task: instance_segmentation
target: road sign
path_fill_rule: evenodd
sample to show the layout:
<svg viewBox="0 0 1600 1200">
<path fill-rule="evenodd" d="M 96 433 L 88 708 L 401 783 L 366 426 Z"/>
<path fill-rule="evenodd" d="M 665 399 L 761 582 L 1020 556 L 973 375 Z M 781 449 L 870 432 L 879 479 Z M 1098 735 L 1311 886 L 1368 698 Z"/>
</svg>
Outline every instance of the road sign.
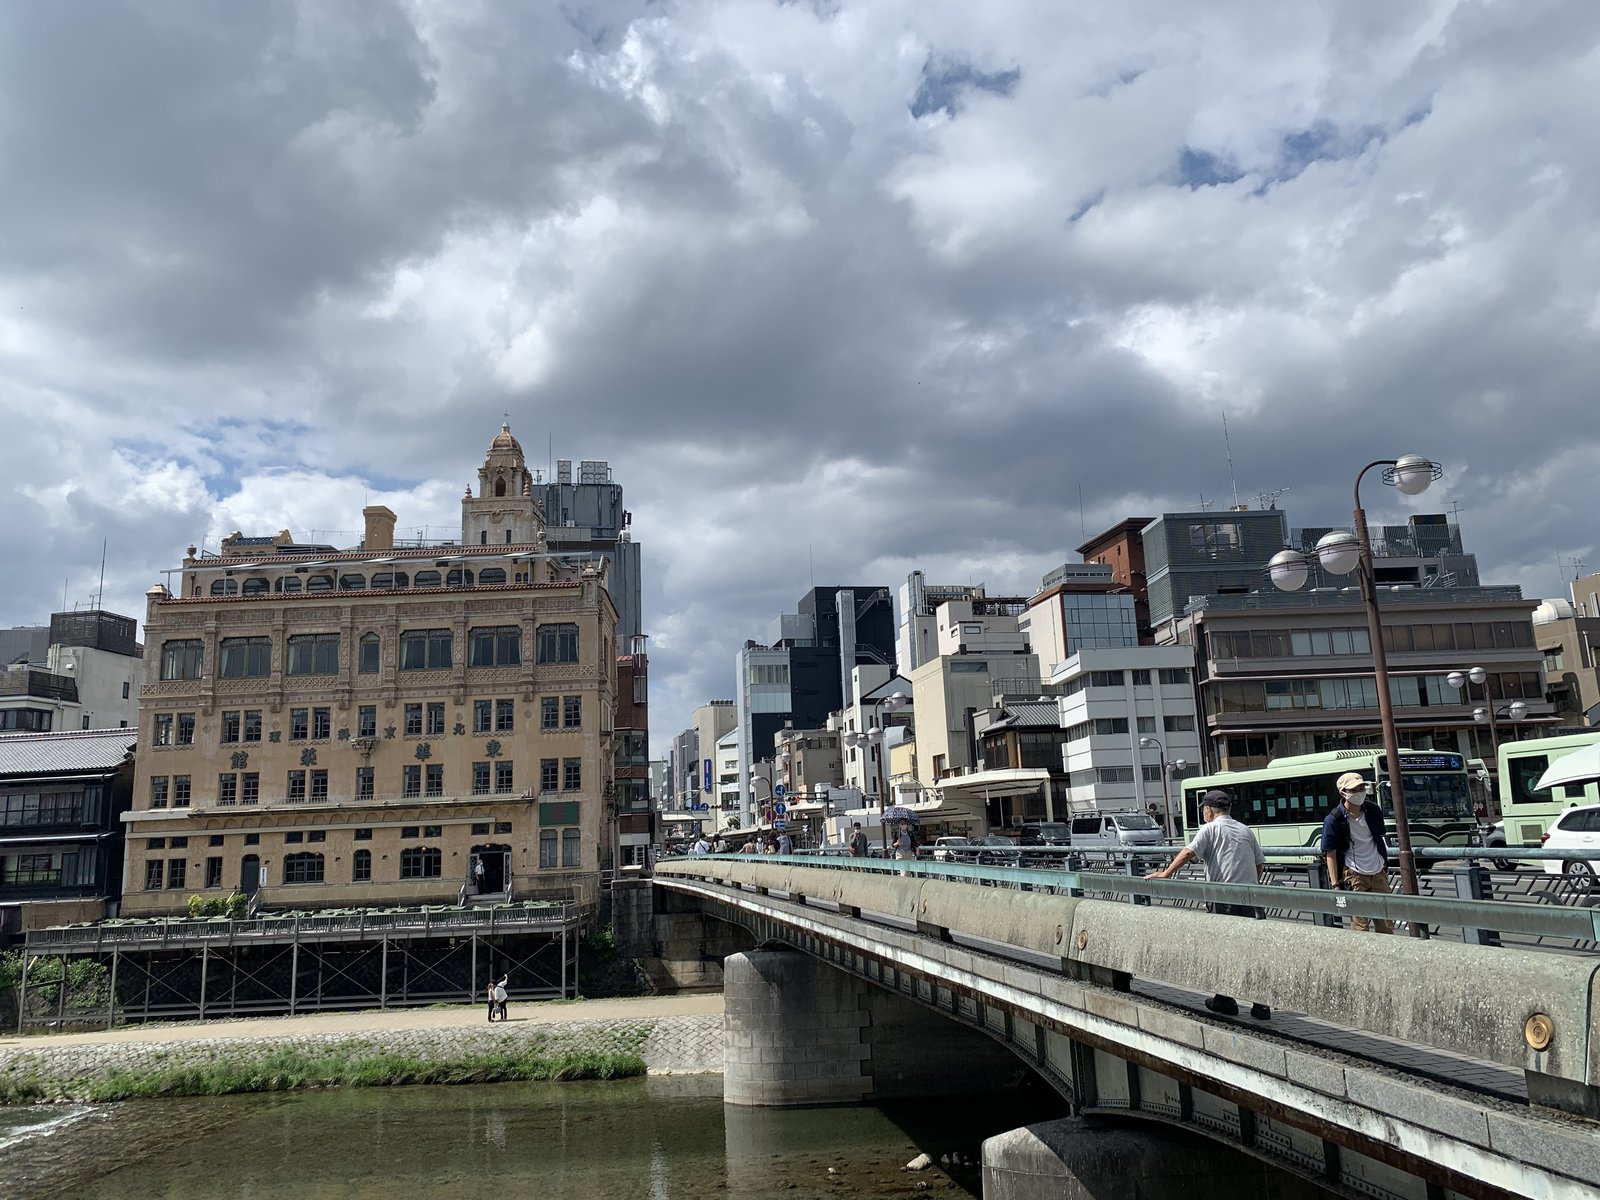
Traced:
<svg viewBox="0 0 1600 1200">
<path fill-rule="evenodd" d="M 780 782 L 773 789 L 773 795 L 778 798 L 784 797 L 788 794 L 786 786 Z"/>
<path fill-rule="evenodd" d="M 780 817 L 773 822 L 773 828 L 781 830 L 786 828 L 786 821 Z"/>
<path fill-rule="evenodd" d="M 774 805 L 775 814 L 780 817 L 785 816 L 787 809 L 785 802 L 780 801 Z"/>
</svg>

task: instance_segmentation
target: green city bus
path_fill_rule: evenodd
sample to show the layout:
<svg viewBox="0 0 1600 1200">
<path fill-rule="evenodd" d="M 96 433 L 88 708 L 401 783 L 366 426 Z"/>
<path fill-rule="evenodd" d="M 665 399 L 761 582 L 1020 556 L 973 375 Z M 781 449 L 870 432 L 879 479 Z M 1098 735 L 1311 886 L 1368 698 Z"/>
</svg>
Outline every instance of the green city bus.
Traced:
<svg viewBox="0 0 1600 1200">
<path fill-rule="evenodd" d="M 1562 786 L 1554 789 L 1535 790 L 1535 785 L 1548 767 L 1563 756 L 1600 740 L 1600 731 L 1536 738 L 1502 743 L 1498 751 L 1499 794 L 1505 841 L 1508 846 L 1538 847 L 1551 825 L 1566 809 L 1577 805 L 1600 804 L 1600 785 L 1593 781 Z"/>
<path fill-rule="evenodd" d="M 1251 828 L 1264 846 L 1318 847 L 1323 819 L 1338 801 L 1337 778 L 1351 770 L 1378 784 L 1376 795 L 1392 825 L 1392 805 L 1386 757 L 1380 748 L 1344 750 L 1279 758 L 1263 768 L 1185 779 L 1183 783 L 1183 818 L 1189 831 L 1199 828 L 1198 798 L 1213 788 L 1224 788 L 1234 796 L 1233 815 Z M 1468 761 L 1459 753 L 1403 750 L 1400 754 L 1411 839 L 1415 847 L 1481 844 L 1482 836 L 1475 819 Z"/>
</svg>

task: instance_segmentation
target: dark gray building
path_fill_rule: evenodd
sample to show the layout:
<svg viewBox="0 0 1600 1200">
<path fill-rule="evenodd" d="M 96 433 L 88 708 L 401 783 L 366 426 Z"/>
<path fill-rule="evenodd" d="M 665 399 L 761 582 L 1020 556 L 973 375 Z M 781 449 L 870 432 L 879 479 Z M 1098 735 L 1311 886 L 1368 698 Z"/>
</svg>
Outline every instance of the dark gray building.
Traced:
<svg viewBox="0 0 1600 1200">
<path fill-rule="evenodd" d="M 624 506 L 623 487 L 612 479 L 609 464 L 603 460 L 581 460 L 575 475 L 571 460 L 557 460 L 555 478 L 536 487 L 547 520 L 546 538 L 550 552 L 594 552 L 608 562 L 607 589 L 618 612 L 617 635 L 619 646 L 631 645 L 633 639 L 642 634 L 641 546 L 631 536 L 632 514 Z"/>
</svg>

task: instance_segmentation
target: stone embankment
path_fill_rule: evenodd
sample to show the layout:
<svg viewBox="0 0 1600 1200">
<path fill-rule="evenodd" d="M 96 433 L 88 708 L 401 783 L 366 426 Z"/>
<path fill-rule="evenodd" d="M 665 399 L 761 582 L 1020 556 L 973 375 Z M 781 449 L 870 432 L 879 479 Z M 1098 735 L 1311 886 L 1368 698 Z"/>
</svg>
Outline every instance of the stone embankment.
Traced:
<svg viewBox="0 0 1600 1200">
<path fill-rule="evenodd" d="M 336 1054 L 396 1054 L 424 1061 L 451 1062 L 477 1055 L 529 1052 L 548 1057 L 577 1054 L 638 1055 L 652 1074 L 721 1072 L 723 1068 L 723 1022 L 721 1012 L 664 1012 L 648 1001 L 626 1006 L 608 1005 L 606 1015 L 585 1017 L 582 1004 L 554 1008 L 513 1006 L 510 1021 L 488 1025 L 477 1008 L 444 1014 L 437 1011 L 340 1014 L 336 1016 L 251 1020 L 119 1030 L 100 1034 L 45 1036 L 9 1039 L 0 1044 L 0 1079 L 34 1082 L 49 1098 L 70 1099 L 86 1096 L 94 1084 L 115 1075 L 204 1068 L 220 1062 L 243 1065 L 287 1050 L 314 1056 Z"/>
</svg>

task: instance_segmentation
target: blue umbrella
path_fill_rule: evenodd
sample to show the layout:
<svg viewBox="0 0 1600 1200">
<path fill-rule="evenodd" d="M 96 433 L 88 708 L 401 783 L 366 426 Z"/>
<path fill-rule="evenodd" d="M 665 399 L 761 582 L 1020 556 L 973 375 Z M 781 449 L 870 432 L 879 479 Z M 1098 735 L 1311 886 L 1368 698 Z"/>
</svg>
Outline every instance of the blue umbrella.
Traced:
<svg viewBox="0 0 1600 1200">
<path fill-rule="evenodd" d="M 881 819 L 885 822 L 905 822 L 913 824 L 919 823 L 919 815 L 907 807 L 902 805 L 886 807 L 881 814 Z"/>
</svg>

